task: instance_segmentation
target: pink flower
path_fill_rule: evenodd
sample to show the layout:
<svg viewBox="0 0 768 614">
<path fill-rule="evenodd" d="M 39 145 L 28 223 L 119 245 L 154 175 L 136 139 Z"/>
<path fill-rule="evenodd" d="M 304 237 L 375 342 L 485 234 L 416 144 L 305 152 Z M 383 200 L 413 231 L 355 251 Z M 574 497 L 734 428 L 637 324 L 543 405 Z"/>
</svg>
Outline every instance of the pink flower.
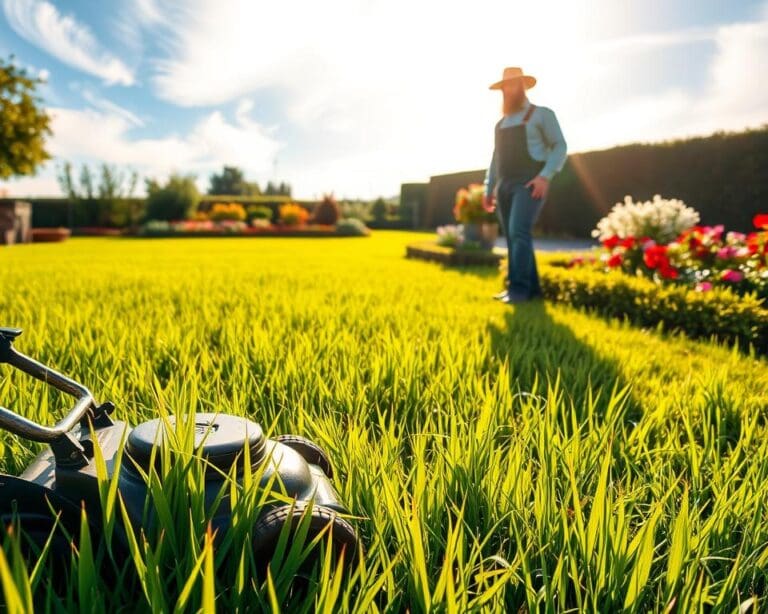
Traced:
<svg viewBox="0 0 768 614">
<path fill-rule="evenodd" d="M 721 274 L 721 279 L 728 282 L 733 283 L 737 283 L 743 280 L 744 275 L 741 271 L 734 269 L 726 269 Z"/>
<path fill-rule="evenodd" d="M 733 258 L 736 254 L 736 248 L 732 246 L 724 246 L 718 250 L 716 254 L 719 259 L 727 260 Z"/>
<path fill-rule="evenodd" d="M 711 291 L 713 287 L 712 283 L 710 282 L 700 282 L 695 287 L 696 291 L 703 292 Z"/>
<path fill-rule="evenodd" d="M 746 234 L 739 232 L 732 231 L 727 234 L 727 241 L 731 243 L 735 243 L 742 242 L 746 239 Z"/>
</svg>

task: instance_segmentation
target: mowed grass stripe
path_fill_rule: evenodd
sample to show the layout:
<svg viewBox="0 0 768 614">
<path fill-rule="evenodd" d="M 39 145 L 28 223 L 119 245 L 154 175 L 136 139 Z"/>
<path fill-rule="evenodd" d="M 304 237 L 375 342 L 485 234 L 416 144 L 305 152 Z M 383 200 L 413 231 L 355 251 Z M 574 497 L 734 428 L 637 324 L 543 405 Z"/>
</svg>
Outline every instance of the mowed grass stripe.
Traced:
<svg viewBox="0 0 768 614">
<path fill-rule="evenodd" d="M 766 414 L 768 399 L 766 362 L 723 347 L 602 320 L 562 305 L 532 304 L 512 309 L 489 300 L 500 284 L 498 271 L 456 271 L 403 258 L 405 243 L 422 237 L 412 233 L 380 232 L 368 239 L 148 240 L 79 239 L 60 245 L 23 246 L 0 251 L 0 323 L 25 328 L 18 347 L 82 380 L 100 398 L 116 401 L 119 416 L 133 423 L 155 416 L 159 404 L 171 411 L 216 411 L 249 415 L 276 433 L 297 432 L 326 447 L 336 465 L 341 496 L 362 519 L 358 524 L 367 548 L 361 566 L 337 588 L 332 565 L 318 571 L 318 588 L 305 606 L 347 611 L 516 610 L 520 607 L 661 610 L 674 602 L 679 612 L 718 604 L 733 607 L 765 591 L 768 562 Z M 201 608 L 212 592 L 210 571 L 204 519 L 179 516 L 173 531 L 196 541 L 183 561 L 166 546 L 137 541 L 138 556 L 156 563 L 143 571 L 143 591 L 109 588 L 93 578 L 88 599 L 96 607 L 113 608 L 157 595 L 157 603 L 175 604 L 183 591 L 185 609 Z M 280 577 L 261 587 L 249 582 L 246 526 L 232 555 L 215 557 L 217 605 L 239 609 L 276 600 L 285 607 L 297 608 Z M 63 400 L 27 378 L 2 370 L 0 402 L 45 423 Z M 9 437 L 0 442 L 0 468 L 19 472 L 34 454 L 34 447 Z M 75 604 L 87 584 L 81 575 L 62 604 Z M 174 567 L 174 583 L 163 579 L 168 567 Z M 183 498 L 181 484 L 166 490 Z"/>
</svg>

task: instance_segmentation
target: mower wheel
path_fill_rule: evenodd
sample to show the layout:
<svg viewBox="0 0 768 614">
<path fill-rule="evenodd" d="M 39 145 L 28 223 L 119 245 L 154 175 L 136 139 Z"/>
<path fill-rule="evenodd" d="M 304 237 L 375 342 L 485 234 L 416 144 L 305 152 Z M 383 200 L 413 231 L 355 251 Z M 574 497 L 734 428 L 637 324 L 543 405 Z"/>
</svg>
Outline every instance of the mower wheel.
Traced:
<svg viewBox="0 0 768 614">
<path fill-rule="evenodd" d="M 320 467 L 329 479 L 333 479 L 333 467 L 329 458 L 325 450 L 310 440 L 298 435 L 287 434 L 274 437 L 274 440 L 292 449 L 300 454 L 308 463 L 316 465 Z"/>
<path fill-rule="evenodd" d="M 267 566 L 273 557 L 283 528 L 288 524 L 290 527 L 289 544 L 300 524 L 306 512 L 310 515 L 305 543 L 309 543 L 327 529 L 330 533 L 331 544 L 337 555 L 343 552 L 346 567 L 356 558 L 358 546 L 358 539 L 355 529 L 335 511 L 320 505 L 313 505 L 309 511 L 309 503 L 297 502 L 293 505 L 282 505 L 268 512 L 255 525 L 253 531 L 253 539 L 256 556 Z M 320 551 L 319 546 L 312 555 L 306 563 L 313 563 Z M 324 542 L 328 537 L 327 531 L 320 540 Z"/>
</svg>

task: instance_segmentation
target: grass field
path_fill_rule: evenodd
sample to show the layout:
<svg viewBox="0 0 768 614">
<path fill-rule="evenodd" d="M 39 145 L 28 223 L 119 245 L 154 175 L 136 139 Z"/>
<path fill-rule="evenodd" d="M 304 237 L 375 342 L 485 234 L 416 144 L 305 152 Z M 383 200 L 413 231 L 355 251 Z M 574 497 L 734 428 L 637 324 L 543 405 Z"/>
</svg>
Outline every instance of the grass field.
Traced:
<svg viewBox="0 0 768 614">
<path fill-rule="evenodd" d="M 24 327 L 18 348 L 82 380 L 101 399 L 115 401 L 118 416 L 134 423 L 155 416 L 158 405 L 180 413 L 194 409 L 249 415 L 275 433 L 295 432 L 314 439 L 329 451 L 337 470 L 336 487 L 355 514 L 366 552 L 354 571 L 342 579 L 330 563 L 321 569 L 303 610 L 415 612 L 583 610 L 596 611 L 746 611 L 768 592 L 768 372 L 766 362 L 730 349 L 602 320 L 564 306 L 536 303 L 512 309 L 489 300 L 499 286 L 498 272 L 456 271 L 402 258 L 412 234 L 379 232 L 369 239 L 151 240 L 89 239 L 0 250 L 0 325 Z M 0 579 L 7 594 L 29 603 L 31 591 L 52 611 L 82 608 L 89 611 L 198 610 L 242 611 L 266 608 L 300 611 L 279 574 L 260 585 L 250 579 L 246 532 L 221 552 L 206 537 L 205 510 L 191 511 L 191 495 L 178 485 L 167 490 L 177 514 L 166 530 L 184 539 L 152 534 L 140 539 L 133 557 L 122 563 L 140 579 L 108 586 L 96 577 L 87 547 L 76 550 L 66 592 L 57 596 L 40 569 L 21 570 L 10 539 L 6 539 Z M 54 399 L 38 384 L 3 369 L 0 403 L 50 424 Z M 6 436 L 0 440 L 0 470 L 19 473 L 36 450 Z"/>
</svg>

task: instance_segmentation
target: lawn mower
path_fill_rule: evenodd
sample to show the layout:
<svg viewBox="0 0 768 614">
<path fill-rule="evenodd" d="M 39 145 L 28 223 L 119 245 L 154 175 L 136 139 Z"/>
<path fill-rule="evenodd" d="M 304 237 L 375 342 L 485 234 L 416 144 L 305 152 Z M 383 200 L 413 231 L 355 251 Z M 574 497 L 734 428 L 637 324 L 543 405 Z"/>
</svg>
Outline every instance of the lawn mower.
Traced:
<svg viewBox="0 0 768 614">
<path fill-rule="evenodd" d="M 133 427 L 112 418 L 115 408 L 112 403 L 98 403 L 85 386 L 17 351 L 12 345 L 21 333 L 20 329 L 0 328 L 0 363 L 6 363 L 77 399 L 72 409 L 55 426 L 43 426 L 0 406 L 0 427 L 22 438 L 47 445 L 19 477 L 0 474 L 0 523 L 3 529 L 16 522 L 28 540 L 42 547 L 53 533 L 54 527 L 62 526 L 71 535 L 76 534 L 81 521 L 81 507 L 85 508 L 87 517 L 97 532 L 102 515 L 94 447 L 94 438 L 104 459 L 109 477 L 117 479 L 118 489 L 134 530 L 154 521 L 145 477 L 159 457 L 158 450 L 169 427 L 173 427 L 175 418 L 155 419 Z M 269 562 L 283 530 L 290 538 L 303 518 L 302 527 L 308 527 L 307 542 L 324 531 L 333 550 L 345 551 L 345 563 L 354 558 L 357 550 L 357 531 L 341 516 L 349 514 L 332 485 L 333 471 L 328 456 L 319 446 L 300 436 L 287 434 L 267 439 L 258 423 L 230 414 L 194 413 L 195 450 L 205 462 L 205 503 L 219 502 L 211 523 L 218 536 L 226 534 L 231 512 L 222 488 L 229 475 L 242 476 L 244 451 L 248 448 L 251 467 L 263 486 L 283 494 L 261 509 L 252 528 L 253 546 L 258 561 Z M 58 536 L 58 546 L 70 551 L 69 541 Z M 122 448 L 123 456 L 120 463 L 115 462 Z M 124 528 L 120 539 L 126 539 Z"/>
</svg>

